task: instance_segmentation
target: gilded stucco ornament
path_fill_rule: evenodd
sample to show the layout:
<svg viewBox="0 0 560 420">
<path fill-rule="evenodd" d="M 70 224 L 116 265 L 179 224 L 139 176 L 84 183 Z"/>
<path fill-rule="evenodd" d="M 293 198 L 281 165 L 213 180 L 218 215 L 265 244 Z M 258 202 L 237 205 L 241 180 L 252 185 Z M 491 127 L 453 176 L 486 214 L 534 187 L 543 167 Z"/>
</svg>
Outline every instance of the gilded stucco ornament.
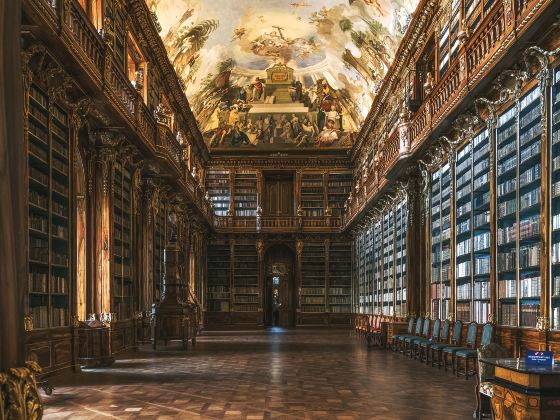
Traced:
<svg viewBox="0 0 560 420">
<path fill-rule="evenodd" d="M 30 420 L 41 419 L 43 414 L 43 409 L 42 402 L 39 395 L 35 376 L 43 371 L 36 362 L 28 361 L 25 367 L 12 368 L 0 373 L 0 420 L 10 420 L 15 419 Z"/>
<path fill-rule="evenodd" d="M 546 331 L 550 330 L 550 319 L 546 316 L 539 316 L 538 318 L 537 316 L 537 321 L 536 326 L 537 330 L 542 331 Z"/>
</svg>

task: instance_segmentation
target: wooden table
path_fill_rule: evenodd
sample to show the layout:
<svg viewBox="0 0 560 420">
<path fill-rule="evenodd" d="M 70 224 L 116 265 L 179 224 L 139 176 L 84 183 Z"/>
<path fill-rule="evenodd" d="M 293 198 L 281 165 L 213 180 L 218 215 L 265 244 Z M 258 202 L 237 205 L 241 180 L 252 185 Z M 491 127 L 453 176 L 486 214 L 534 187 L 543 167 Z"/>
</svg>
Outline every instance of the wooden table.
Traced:
<svg viewBox="0 0 560 420">
<path fill-rule="evenodd" d="M 496 420 L 509 419 L 560 420 L 560 363 L 552 366 L 542 366 L 526 365 L 524 359 L 495 359 L 490 358 L 480 360 L 495 367 L 494 392 L 492 399 L 492 409 Z"/>
</svg>

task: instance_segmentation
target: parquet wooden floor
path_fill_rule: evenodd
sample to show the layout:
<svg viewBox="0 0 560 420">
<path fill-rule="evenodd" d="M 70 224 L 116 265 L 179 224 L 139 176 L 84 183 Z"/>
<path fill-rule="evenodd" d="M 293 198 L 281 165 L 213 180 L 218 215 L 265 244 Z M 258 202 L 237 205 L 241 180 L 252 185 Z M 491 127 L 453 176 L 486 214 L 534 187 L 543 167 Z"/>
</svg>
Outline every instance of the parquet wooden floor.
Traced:
<svg viewBox="0 0 560 420">
<path fill-rule="evenodd" d="M 44 396 L 45 419 L 88 419 L 99 418 L 128 419 L 194 419 L 198 418 L 221 419 L 469 419 L 474 407 L 474 379 L 466 380 L 384 350 L 367 350 L 364 341 L 347 331 L 273 329 L 268 331 L 207 333 L 200 337 L 196 348 L 183 353 L 175 343 L 166 349 L 153 352 L 147 347 L 120 357 L 112 367 L 59 376 L 51 380 L 56 389 L 51 397 Z"/>
</svg>

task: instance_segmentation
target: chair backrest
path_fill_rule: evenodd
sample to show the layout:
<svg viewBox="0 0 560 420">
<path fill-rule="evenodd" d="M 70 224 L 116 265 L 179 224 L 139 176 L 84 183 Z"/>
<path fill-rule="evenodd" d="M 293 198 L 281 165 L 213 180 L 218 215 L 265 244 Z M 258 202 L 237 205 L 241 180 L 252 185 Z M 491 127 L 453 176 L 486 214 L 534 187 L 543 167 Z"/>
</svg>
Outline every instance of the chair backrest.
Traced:
<svg viewBox="0 0 560 420">
<path fill-rule="evenodd" d="M 428 337 L 429 336 L 430 318 L 428 317 L 426 317 L 424 321 L 423 327 L 422 334 L 424 337 Z"/>
<path fill-rule="evenodd" d="M 423 319 L 424 318 L 420 317 L 417 319 L 415 331 L 415 335 L 417 335 L 419 336 L 421 332 Z"/>
<path fill-rule="evenodd" d="M 450 322 L 447 318 L 443 323 L 443 325 L 441 329 L 441 333 L 439 339 L 441 340 L 439 341 L 446 342 L 449 338 L 450 326 Z"/>
<path fill-rule="evenodd" d="M 486 358 L 503 358 L 508 357 L 508 353 L 506 349 L 495 343 L 491 343 L 481 347 L 477 351 L 478 362 L 479 370 L 479 375 L 480 383 L 491 381 L 495 378 L 494 373 L 495 369 L 493 365 L 490 365 L 481 361 L 481 359 Z"/>
<path fill-rule="evenodd" d="M 414 327 L 414 318 L 412 317 L 410 317 L 408 324 L 408 334 L 412 334 Z"/>
<path fill-rule="evenodd" d="M 440 323 L 441 323 L 440 319 L 436 319 L 432 330 L 432 339 L 435 340 L 439 340 L 440 332 Z"/>
<path fill-rule="evenodd" d="M 489 345 L 491 343 L 493 334 L 493 325 L 488 323 L 484 325 L 482 333 L 481 341 L 480 345 L 481 347 Z"/>
<path fill-rule="evenodd" d="M 458 344 L 461 342 L 462 328 L 462 322 L 458 320 L 454 322 L 452 340 L 453 345 L 454 344 Z"/>
<path fill-rule="evenodd" d="M 474 321 L 468 324 L 466 343 L 468 347 L 475 347 L 476 343 L 477 329 L 478 324 Z"/>
</svg>

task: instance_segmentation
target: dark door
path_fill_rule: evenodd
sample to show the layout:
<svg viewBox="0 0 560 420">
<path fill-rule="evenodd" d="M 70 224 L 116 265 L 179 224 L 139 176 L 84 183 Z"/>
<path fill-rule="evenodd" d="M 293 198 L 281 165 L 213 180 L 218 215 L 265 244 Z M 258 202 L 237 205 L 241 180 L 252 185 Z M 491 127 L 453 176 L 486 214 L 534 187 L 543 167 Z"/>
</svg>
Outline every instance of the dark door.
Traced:
<svg viewBox="0 0 560 420">
<path fill-rule="evenodd" d="M 267 251 L 266 258 L 265 300 L 264 309 L 264 323 L 268 326 L 278 326 L 287 328 L 295 326 L 295 309 L 294 264 L 293 254 L 289 247 L 282 245 L 275 245 Z"/>
<path fill-rule="evenodd" d="M 264 173 L 264 193 L 263 214 L 270 217 L 293 216 L 294 214 L 294 186 L 293 173 L 289 172 L 285 172 L 281 173 Z"/>
</svg>

